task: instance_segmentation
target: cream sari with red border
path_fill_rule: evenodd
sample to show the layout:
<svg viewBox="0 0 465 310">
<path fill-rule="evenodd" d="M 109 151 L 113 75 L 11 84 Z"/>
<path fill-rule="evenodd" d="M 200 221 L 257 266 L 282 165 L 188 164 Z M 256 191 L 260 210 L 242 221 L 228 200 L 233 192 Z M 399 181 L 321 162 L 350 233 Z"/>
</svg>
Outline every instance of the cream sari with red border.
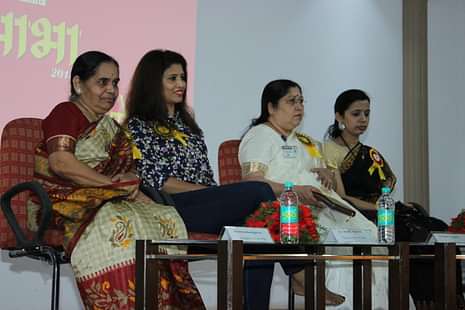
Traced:
<svg viewBox="0 0 465 310">
<path fill-rule="evenodd" d="M 65 228 L 65 241 L 64 246 L 68 253 L 85 308 L 94 310 L 107 309 L 135 309 L 135 239 L 161 240 L 166 239 L 187 239 L 187 233 L 183 221 L 173 206 L 162 205 L 151 202 L 131 201 L 127 199 L 128 191 L 126 186 L 134 184 L 122 183 L 104 187 L 82 187 L 62 179 L 50 172 L 45 144 L 37 148 L 35 173 L 38 181 L 42 183 L 52 199 L 55 216 Z M 132 144 L 125 131 L 110 117 L 105 116 L 96 124 L 89 127 L 76 142 L 74 154 L 77 159 L 100 172 L 110 176 L 129 171 L 132 167 Z M 187 270 L 187 263 L 182 261 L 162 263 L 161 282 L 159 296 L 159 309 L 204 309 L 200 295 Z M 163 249 L 168 253 L 182 253 L 185 251 L 177 247 L 168 247 Z"/>
</svg>

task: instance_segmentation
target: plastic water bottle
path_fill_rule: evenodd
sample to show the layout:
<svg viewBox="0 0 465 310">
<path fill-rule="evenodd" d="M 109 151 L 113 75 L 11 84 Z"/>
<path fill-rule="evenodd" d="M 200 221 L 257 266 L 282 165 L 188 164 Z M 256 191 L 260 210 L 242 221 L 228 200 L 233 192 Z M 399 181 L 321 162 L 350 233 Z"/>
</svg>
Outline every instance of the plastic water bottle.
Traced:
<svg viewBox="0 0 465 310">
<path fill-rule="evenodd" d="M 299 211 L 298 207 L 299 203 L 297 193 L 293 191 L 294 183 L 287 181 L 284 184 L 284 190 L 279 198 L 280 202 L 280 237 L 281 243 L 286 244 L 294 244 L 299 242 Z"/>
<path fill-rule="evenodd" d="M 377 215 L 378 235 L 378 239 L 379 243 L 389 243 L 387 244 L 395 243 L 395 202 L 391 196 L 389 187 L 382 187 L 382 193 L 380 197 L 377 202 Z"/>
</svg>

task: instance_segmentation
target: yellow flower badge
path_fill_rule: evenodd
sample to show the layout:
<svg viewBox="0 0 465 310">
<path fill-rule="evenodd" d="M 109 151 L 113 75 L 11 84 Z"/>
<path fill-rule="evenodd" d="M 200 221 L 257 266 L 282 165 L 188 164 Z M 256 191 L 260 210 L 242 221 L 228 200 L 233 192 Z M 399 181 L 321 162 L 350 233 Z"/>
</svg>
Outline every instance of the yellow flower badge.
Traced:
<svg viewBox="0 0 465 310">
<path fill-rule="evenodd" d="M 384 165 L 383 159 L 382 159 L 380 155 L 375 149 L 371 148 L 369 152 L 369 155 L 373 162 L 373 163 L 368 170 L 369 174 L 372 175 L 376 169 L 377 171 L 378 169 L 378 173 L 380 180 L 386 180 L 386 178 L 382 169 Z"/>
<path fill-rule="evenodd" d="M 166 138 L 170 138 L 172 137 L 170 129 L 162 125 L 158 124 L 157 123 L 154 127 L 154 130 L 157 134 Z"/>
<path fill-rule="evenodd" d="M 317 146 L 311 141 L 310 137 L 302 133 L 296 133 L 296 136 L 299 141 L 303 144 L 305 145 L 306 150 L 311 157 L 320 158 L 322 158 L 322 156 Z"/>
<path fill-rule="evenodd" d="M 173 128 L 169 128 L 163 125 L 157 124 L 154 127 L 154 132 L 159 135 L 167 139 L 173 138 L 179 142 L 184 146 L 187 146 L 188 139 L 188 135 L 178 130 Z"/>
</svg>

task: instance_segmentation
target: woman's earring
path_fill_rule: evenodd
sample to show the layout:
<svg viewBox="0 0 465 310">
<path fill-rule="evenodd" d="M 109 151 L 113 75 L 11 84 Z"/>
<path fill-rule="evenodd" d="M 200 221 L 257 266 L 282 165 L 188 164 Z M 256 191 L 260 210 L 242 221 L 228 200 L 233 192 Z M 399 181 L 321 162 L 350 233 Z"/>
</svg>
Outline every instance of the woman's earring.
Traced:
<svg viewBox="0 0 465 310">
<path fill-rule="evenodd" d="M 338 123 L 338 126 L 341 131 L 343 131 L 344 130 L 346 126 L 342 123 Z"/>
</svg>

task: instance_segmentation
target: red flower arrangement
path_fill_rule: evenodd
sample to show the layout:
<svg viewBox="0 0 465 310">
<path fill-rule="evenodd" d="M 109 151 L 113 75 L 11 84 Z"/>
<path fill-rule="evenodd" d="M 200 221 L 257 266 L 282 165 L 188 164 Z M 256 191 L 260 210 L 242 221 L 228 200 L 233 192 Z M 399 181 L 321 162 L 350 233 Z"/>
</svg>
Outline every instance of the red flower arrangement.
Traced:
<svg viewBox="0 0 465 310">
<path fill-rule="evenodd" d="M 456 233 L 465 233 L 465 210 L 462 210 L 456 217 L 452 218 L 451 223 L 448 229 L 448 231 Z"/>
<path fill-rule="evenodd" d="M 267 202 L 262 202 L 257 210 L 246 219 L 246 226 L 251 227 L 267 228 L 269 230 L 270 234 L 274 241 L 279 242 L 280 240 L 280 206 L 279 201 L 272 201 Z M 300 233 L 299 242 L 302 243 L 315 243 L 321 239 L 317 230 L 317 225 L 311 209 L 305 205 L 299 205 L 299 235 Z"/>
</svg>

